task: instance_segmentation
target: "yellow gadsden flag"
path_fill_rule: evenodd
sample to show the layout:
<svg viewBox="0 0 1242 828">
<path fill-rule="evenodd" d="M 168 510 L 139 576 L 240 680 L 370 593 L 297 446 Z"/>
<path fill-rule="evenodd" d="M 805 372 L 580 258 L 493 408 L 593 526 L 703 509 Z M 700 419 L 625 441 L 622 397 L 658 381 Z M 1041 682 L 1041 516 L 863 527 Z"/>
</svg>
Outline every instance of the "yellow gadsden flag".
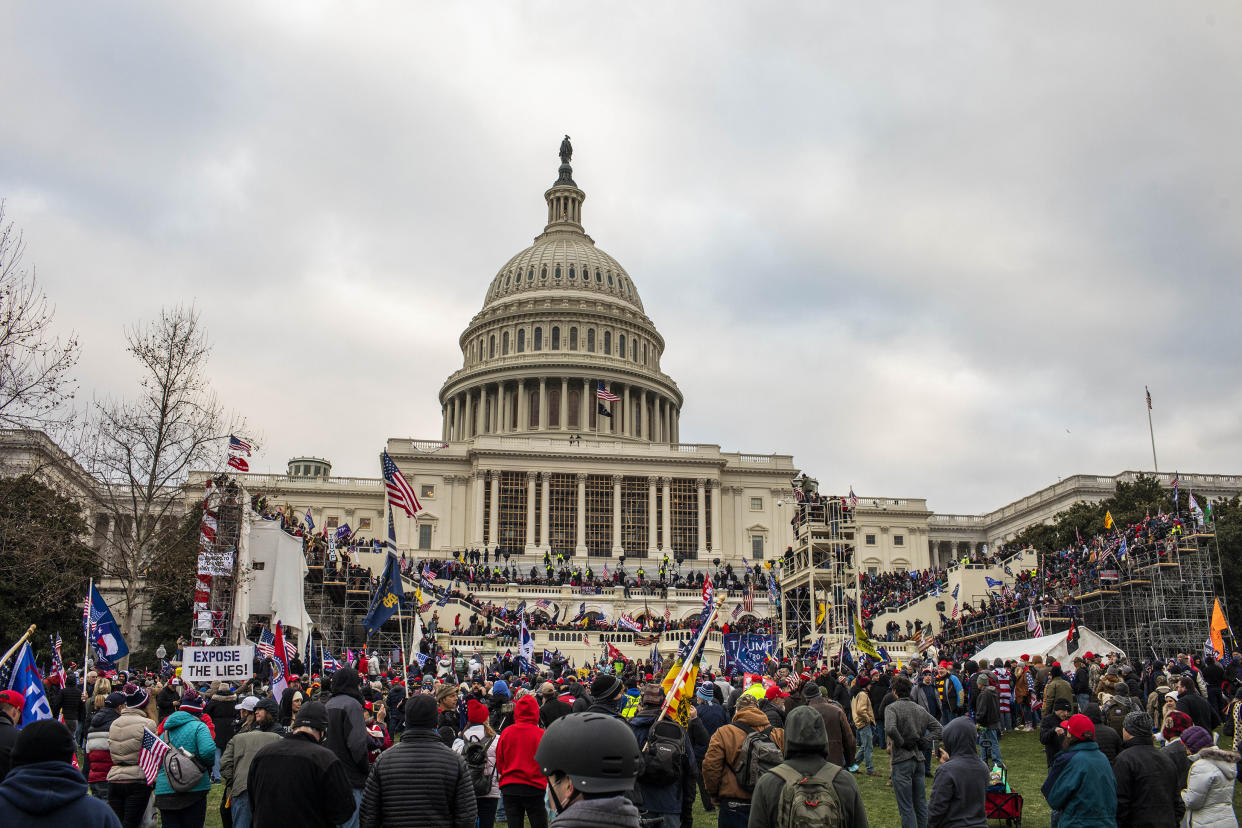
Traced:
<svg viewBox="0 0 1242 828">
<path fill-rule="evenodd" d="M 869 638 L 857 615 L 854 618 L 855 642 L 856 648 L 861 652 L 877 660 L 882 660 L 882 657 L 874 645 Z"/>
<path fill-rule="evenodd" d="M 815 625 L 818 627 L 823 624 L 826 612 L 826 602 L 818 602 L 818 610 Z"/>
<path fill-rule="evenodd" d="M 1106 530 L 1110 530 L 1114 528 L 1115 524 L 1112 516 L 1111 515 L 1111 511 L 1106 510 L 1106 514 L 1104 522 L 1104 527 Z"/>
<path fill-rule="evenodd" d="M 681 684 L 674 690 L 673 683 L 681 668 L 683 662 L 678 658 L 661 683 L 669 709 L 669 716 L 684 726 L 688 724 L 690 710 L 697 685 L 698 669 L 697 662 L 692 664 Z"/>
<path fill-rule="evenodd" d="M 1217 598 L 1214 603 L 1210 625 L 1210 639 L 1217 659 L 1223 658 L 1225 652 L 1222 632 L 1230 628 L 1223 612 L 1219 599 Z"/>
</svg>

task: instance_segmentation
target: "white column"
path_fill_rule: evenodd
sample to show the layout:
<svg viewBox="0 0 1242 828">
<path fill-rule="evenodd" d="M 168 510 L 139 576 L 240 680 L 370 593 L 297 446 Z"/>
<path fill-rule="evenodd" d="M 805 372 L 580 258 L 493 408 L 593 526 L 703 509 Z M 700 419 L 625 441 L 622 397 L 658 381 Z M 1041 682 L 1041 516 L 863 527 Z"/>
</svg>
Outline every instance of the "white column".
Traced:
<svg viewBox="0 0 1242 828">
<path fill-rule="evenodd" d="M 705 502 L 705 483 L 704 479 L 698 479 L 696 483 L 697 505 L 696 540 L 699 560 L 706 559 L 706 525 Z"/>
<path fill-rule="evenodd" d="M 523 431 L 528 430 L 529 410 L 529 404 L 526 395 L 526 386 L 525 379 L 520 379 L 518 385 L 517 398 L 518 420 L 518 430 Z"/>
<path fill-rule="evenodd" d="M 649 492 L 648 513 L 648 558 L 655 558 L 657 551 L 657 496 L 656 489 L 657 477 L 648 477 Z"/>
<path fill-rule="evenodd" d="M 586 475 L 580 472 L 577 476 L 577 494 L 576 537 L 575 555 L 587 555 L 585 536 Z"/>
<path fill-rule="evenodd" d="M 535 472 L 527 471 L 527 486 L 526 523 L 525 543 L 526 553 L 532 553 L 535 549 Z"/>
<path fill-rule="evenodd" d="M 489 527 L 489 548 L 494 551 L 498 545 L 498 537 L 499 487 L 499 471 L 491 471 Z"/>
<path fill-rule="evenodd" d="M 500 415 L 498 424 L 497 433 L 506 433 L 509 429 L 509 397 L 505 383 L 498 383 L 499 413 Z"/>
<path fill-rule="evenodd" d="M 592 398 L 589 379 L 583 379 L 583 386 L 582 395 L 580 400 L 579 423 L 579 433 L 586 433 L 590 430 L 589 426 L 590 414 L 590 402 Z"/>
<path fill-rule="evenodd" d="M 640 391 L 640 397 L 639 401 L 640 409 L 640 416 L 638 420 L 640 427 L 639 431 L 642 438 L 651 441 L 650 420 L 647 409 L 647 393 L 645 389 Z"/>
<path fill-rule="evenodd" d="M 721 512 L 722 507 L 721 498 L 721 488 L 719 480 L 714 479 L 710 481 L 710 491 L 712 512 L 710 530 L 711 545 L 713 557 L 722 557 L 721 528 L 722 517 Z"/>
<path fill-rule="evenodd" d="M 567 430 L 567 402 L 568 378 L 561 378 L 561 390 L 559 404 L 559 428 L 563 431 Z"/>
<path fill-rule="evenodd" d="M 549 518 L 550 514 L 549 499 L 550 488 L 549 484 L 550 478 L 548 472 L 542 472 L 541 477 L 540 534 L 539 553 L 550 551 L 549 535 Z"/>
<path fill-rule="evenodd" d="M 547 382 L 546 378 L 540 378 L 539 395 L 539 406 L 538 417 L 539 421 L 537 427 L 538 430 L 546 430 L 548 421 L 547 406 Z"/>
<path fill-rule="evenodd" d="M 612 551 L 614 558 L 623 551 L 621 540 L 621 505 L 622 475 L 612 475 L 613 495 L 612 514 L 613 522 Z"/>
<path fill-rule="evenodd" d="M 477 400 L 472 393 L 471 400 L 473 409 L 474 435 L 480 435 L 484 433 L 485 409 L 483 402 L 484 394 L 481 388 Z"/>
<path fill-rule="evenodd" d="M 624 424 L 623 432 L 624 436 L 633 436 L 632 412 L 630 405 L 630 395 L 628 383 L 623 388 L 623 399 L 622 404 L 623 408 Z"/>
<path fill-rule="evenodd" d="M 672 555 L 671 530 L 671 511 L 670 507 L 671 487 L 671 478 L 664 476 L 661 480 L 663 486 L 662 499 L 663 506 L 662 513 L 662 547 L 668 554 Z"/>
<path fill-rule="evenodd" d="M 484 493 L 485 478 L 483 470 L 476 470 L 472 472 L 473 482 L 474 515 L 472 520 L 471 547 L 482 547 L 483 539 Z"/>
<path fill-rule="evenodd" d="M 653 400 L 653 427 L 652 442 L 663 442 L 662 411 L 662 397 L 657 394 Z"/>
</svg>

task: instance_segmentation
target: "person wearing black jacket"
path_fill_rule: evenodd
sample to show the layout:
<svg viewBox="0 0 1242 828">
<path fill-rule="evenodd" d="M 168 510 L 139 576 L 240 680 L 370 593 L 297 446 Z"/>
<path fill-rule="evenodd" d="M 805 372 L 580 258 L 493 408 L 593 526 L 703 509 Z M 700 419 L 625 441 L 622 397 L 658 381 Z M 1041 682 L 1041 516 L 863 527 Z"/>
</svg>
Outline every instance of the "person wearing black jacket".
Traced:
<svg viewBox="0 0 1242 828">
<path fill-rule="evenodd" d="M 251 761 L 246 785 L 254 825 L 295 825 L 301 828 L 328 828 L 347 823 L 354 815 L 354 796 L 345 765 L 333 752 L 319 744 L 328 725 L 326 706 L 318 702 L 308 702 L 302 706 L 294 722 L 294 730 L 288 737 L 268 744 L 258 750 Z"/>
<path fill-rule="evenodd" d="M 540 710 L 539 725 L 545 729 L 558 719 L 572 712 L 571 705 L 562 701 L 557 697 L 555 686 L 550 682 L 544 682 L 541 686 L 539 692 Z"/>
<path fill-rule="evenodd" d="M 10 755 L 16 743 L 20 731 L 16 725 L 20 722 L 25 700 L 19 692 L 11 690 L 0 691 L 0 782 L 4 779 L 10 768 Z"/>
<path fill-rule="evenodd" d="M 1187 714 L 1192 719 L 1193 725 L 1201 727 L 1210 732 L 1222 723 L 1219 711 L 1214 709 L 1208 701 L 1199 695 L 1195 679 L 1189 675 L 1183 675 L 1179 680 L 1178 698 L 1176 704 L 1176 709 Z"/>
<path fill-rule="evenodd" d="M 1206 656 L 1201 669 L 1201 673 L 1207 689 L 1207 700 L 1212 707 L 1219 712 L 1224 709 L 1225 703 L 1222 687 L 1225 677 L 1224 671 L 1213 656 Z"/>
<path fill-rule="evenodd" d="M 989 775 L 987 767 L 980 761 L 977 753 L 975 728 L 968 717 L 958 717 L 942 728 L 941 764 L 936 773 L 928 806 L 927 828 L 987 828 L 985 804 Z"/>
<path fill-rule="evenodd" d="M 1112 765 L 1116 782 L 1117 810 L 1116 819 L 1118 828 L 1162 828 L 1179 825 L 1185 812 L 1185 806 L 1178 787 L 1176 770 L 1171 759 L 1154 746 L 1152 732 L 1153 722 L 1145 712 L 1133 712 L 1126 717 L 1123 727 L 1123 748 Z"/>
<path fill-rule="evenodd" d="M 70 672 L 66 676 L 66 686 L 61 695 L 61 707 L 60 711 L 68 728 L 74 735 L 76 744 L 81 742 L 81 732 L 83 724 L 84 701 L 74 673 Z"/>
<path fill-rule="evenodd" d="M 406 730 L 401 742 L 381 754 L 367 780 L 360 813 L 360 828 L 400 827 L 437 828 L 474 828 L 477 818 L 477 805 L 469 771 L 463 758 L 444 745 L 437 732 L 437 704 L 433 697 L 423 694 L 412 697 L 407 703 L 405 712 Z"/>
<path fill-rule="evenodd" d="M 181 679 L 173 677 L 159 692 L 156 697 L 158 718 L 161 722 L 176 711 L 180 700 L 179 688 Z"/>
<path fill-rule="evenodd" d="M 977 691 L 974 708 L 977 726 L 980 730 L 979 737 L 985 761 L 1002 762 L 1000 747 L 1000 710 L 999 699 L 996 689 L 991 686 L 988 674 L 980 671 L 976 678 Z"/>
<path fill-rule="evenodd" d="M 1112 764 L 1122 748 L 1122 739 L 1118 732 L 1103 721 L 1103 712 L 1098 704 L 1092 703 L 1087 705 L 1084 713 L 1095 725 L 1095 740 L 1100 750 Z"/>
<path fill-rule="evenodd" d="M 282 694 L 280 701 L 280 724 L 288 727 L 293 719 L 292 706 L 293 697 L 298 692 L 302 692 L 302 686 L 299 674 L 292 674 L 289 678 L 288 684 Z M 307 693 L 303 692 L 304 699 Z"/>
<path fill-rule="evenodd" d="M 355 668 L 345 667 L 333 673 L 331 684 L 331 697 L 325 705 L 328 727 L 323 742 L 324 746 L 334 753 L 342 762 L 352 789 L 353 816 L 342 823 L 356 828 L 357 815 L 370 766 L 368 754 L 369 744 L 363 712 L 363 702 L 359 686 L 359 677 Z"/>
<path fill-rule="evenodd" d="M 1053 710 L 1046 713 L 1041 720 L 1039 732 L 1039 738 L 1045 749 L 1047 766 L 1051 768 L 1054 759 L 1063 747 L 1064 737 L 1064 723 L 1071 715 L 1071 703 L 1064 698 L 1053 701 Z"/>
</svg>

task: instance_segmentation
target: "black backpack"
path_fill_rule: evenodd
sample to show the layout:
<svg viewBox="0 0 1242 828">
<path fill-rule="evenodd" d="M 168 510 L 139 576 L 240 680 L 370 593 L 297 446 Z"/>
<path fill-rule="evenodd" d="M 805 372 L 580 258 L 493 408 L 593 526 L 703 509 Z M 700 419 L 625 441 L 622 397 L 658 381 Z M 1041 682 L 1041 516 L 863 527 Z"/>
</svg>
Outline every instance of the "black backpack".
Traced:
<svg viewBox="0 0 1242 828">
<path fill-rule="evenodd" d="M 730 767 L 739 785 L 744 791 L 752 792 L 760 777 L 784 761 L 782 751 L 773 741 L 770 734 L 774 727 L 770 725 L 762 730 L 756 730 L 744 724 L 730 724 L 739 728 L 746 734 L 738 753 L 737 762 Z"/>
<path fill-rule="evenodd" d="M 463 749 L 463 756 L 469 772 L 472 786 L 476 797 L 483 797 L 490 793 L 492 786 L 492 779 L 493 773 L 488 771 L 488 755 L 494 736 L 481 740 L 472 736 L 466 743 Z"/>
<path fill-rule="evenodd" d="M 674 721 L 665 719 L 655 723 L 649 728 L 647 740 L 641 751 L 644 762 L 644 768 L 640 778 L 643 783 L 659 786 L 672 784 L 680 778 L 686 754 L 684 730 Z"/>
</svg>

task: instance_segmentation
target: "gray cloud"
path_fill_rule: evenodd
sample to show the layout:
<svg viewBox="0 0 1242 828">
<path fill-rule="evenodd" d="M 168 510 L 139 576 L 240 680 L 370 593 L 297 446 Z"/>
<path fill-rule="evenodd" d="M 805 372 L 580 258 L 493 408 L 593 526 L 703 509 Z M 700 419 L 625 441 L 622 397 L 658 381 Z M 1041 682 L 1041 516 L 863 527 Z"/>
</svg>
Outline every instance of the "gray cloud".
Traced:
<svg viewBox="0 0 1242 828">
<path fill-rule="evenodd" d="M 439 435 L 438 385 L 461 364 L 456 342 L 496 270 L 539 231 L 559 135 L 572 133 L 588 231 L 628 268 L 668 345 L 664 365 L 687 393 L 682 436 L 747 451 L 788 451 L 832 488 L 926 498 L 937 511 L 983 511 L 1069 474 L 1150 466 L 1141 387 L 1151 385 L 1162 466 L 1209 472 L 1236 471 L 1242 458 L 1242 369 L 1238 369 L 1242 196 L 1239 11 L 1228 4 L 959 7 L 696 4 L 593 10 L 548 3 L 361 8 L 314 4 L 96 7 L 24 3 L 0 37 L 5 119 L 0 122 L 0 186 L 66 327 L 82 333 L 84 390 L 121 394 L 134 374 L 121 355 L 121 326 L 177 301 L 197 301 L 213 333 L 218 390 L 262 430 L 266 448 L 254 466 L 278 471 L 291 454 L 329 455 L 339 473 L 372 475 L 385 437 Z"/>
</svg>

